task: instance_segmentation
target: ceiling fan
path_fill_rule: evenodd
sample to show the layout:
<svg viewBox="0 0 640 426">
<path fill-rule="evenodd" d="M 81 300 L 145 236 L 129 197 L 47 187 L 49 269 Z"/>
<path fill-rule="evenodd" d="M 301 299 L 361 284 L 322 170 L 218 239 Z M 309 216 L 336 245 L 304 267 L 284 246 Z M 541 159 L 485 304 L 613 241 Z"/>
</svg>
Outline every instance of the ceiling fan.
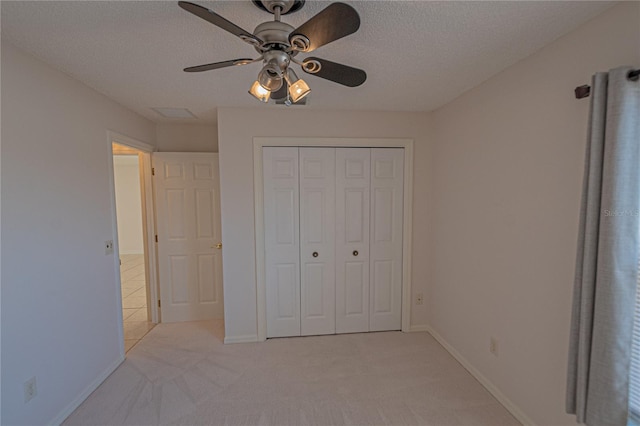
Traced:
<svg viewBox="0 0 640 426">
<path fill-rule="evenodd" d="M 242 58 L 185 68 L 184 72 L 199 72 L 234 66 L 240 66 L 261 61 L 263 66 L 256 80 L 248 92 L 259 100 L 266 103 L 270 98 L 288 105 L 302 100 L 311 90 L 305 81 L 299 78 L 291 67 L 292 63 L 299 65 L 304 72 L 350 87 L 355 87 L 364 83 L 367 75 L 363 70 L 315 57 L 309 57 L 299 60 L 296 56 L 300 53 L 308 53 L 324 45 L 356 32 L 360 25 L 360 18 L 354 8 L 344 3 L 333 3 L 297 28 L 281 21 L 281 16 L 299 10 L 304 4 L 306 0 L 252 0 L 257 7 L 274 15 L 274 20 L 258 24 L 253 34 L 246 31 L 209 9 L 187 1 L 179 1 L 179 7 L 229 32 L 254 47 L 260 56 L 254 59 Z"/>
</svg>

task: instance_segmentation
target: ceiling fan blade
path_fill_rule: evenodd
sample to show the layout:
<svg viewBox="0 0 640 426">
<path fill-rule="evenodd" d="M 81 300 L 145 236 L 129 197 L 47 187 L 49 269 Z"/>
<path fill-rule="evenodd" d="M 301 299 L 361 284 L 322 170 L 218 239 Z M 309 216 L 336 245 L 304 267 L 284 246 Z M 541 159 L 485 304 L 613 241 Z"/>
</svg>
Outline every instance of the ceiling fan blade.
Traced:
<svg viewBox="0 0 640 426">
<path fill-rule="evenodd" d="M 356 32 L 360 25 L 360 19 L 358 14 L 354 8 L 346 4 L 337 2 L 330 5 L 296 29 L 290 34 L 289 39 L 296 50 L 310 52 L 324 45 Z M 295 41 L 301 37 L 305 37 L 309 40 L 308 47 L 303 48 L 301 44 Z"/>
<path fill-rule="evenodd" d="M 350 87 L 356 87 L 362 84 L 366 81 L 367 76 L 365 71 L 345 65 L 314 57 L 307 57 L 303 62 L 303 70 L 307 73 L 313 75 Z M 318 70 L 318 66 L 314 62 L 320 65 Z"/>
<path fill-rule="evenodd" d="M 227 31 L 240 38 L 247 43 L 254 45 L 260 45 L 264 42 L 254 35 L 248 32 L 212 11 L 199 5 L 185 1 L 179 1 L 178 3 L 181 8 Z"/>
<path fill-rule="evenodd" d="M 212 70 L 226 67 L 235 66 L 246 65 L 255 61 L 253 59 L 245 58 L 240 58 L 242 59 L 237 59 L 219 62 L 189 67 L 184 69 L 185 72 L 199 72 Z"/>
</svg>

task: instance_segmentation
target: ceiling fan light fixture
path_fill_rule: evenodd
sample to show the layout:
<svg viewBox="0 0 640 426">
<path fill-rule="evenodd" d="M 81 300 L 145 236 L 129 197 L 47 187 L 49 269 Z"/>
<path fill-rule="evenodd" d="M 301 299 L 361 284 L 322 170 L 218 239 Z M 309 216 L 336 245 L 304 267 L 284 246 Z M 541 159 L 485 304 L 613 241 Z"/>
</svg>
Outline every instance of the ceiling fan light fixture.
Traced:
<svg viewBox="0 0 640 426">
<path fill-rule="evenodd" d="M 257 79 L 253 84 L 248 92 L 250 94 L 262 102 L 266 103 L 270 100 L 271 91 L 263 87 Z"/>
<path fill-rule="evenodd" d="M 306 82 L 302 79 L 298 78 L 293 70 L 289 68 L 285 73 L 285 77 L 289 86 L 288 91 L 292 101 L 295 103 L 302 99 L 309 94 L 311 90 Z"/>
<path fill-rule="evenodd" d="M 261 9 L 274 14 L 274 20 L 260 23 L 255 29 L 253 34 L 231 22 L 206 7 L 186 1 L 178 1 L 179 6 L 188 12 L 228 32 L 246 42 L 253 45 L 260 56 L 254 59 L 243 58 L 188 67 L 183 70 L 190 73 L 206 71 L 235 66 L 241 66 L 261 61 L 263 66 L 248 93 L 265 103 L 272 99 L 289 104 L 293 102 L 303 104 L 308 100 L 307 96 L 311 90 L 305 81 L 299 78 L 289 68 L 292 63 L 302 66 L 303 72 L 349 87 L 357 87 L 366 81 L 366 73 L 362 70 L 345 65 L 313 57 L 307 58 L 302 61 L 294 59 L 296 55 L 302 52 L 311 52 L 319 48 L 356 32 L 360 26 L 360 17 L 353 7 L 340 1 L 331 4 L 296 28 L 280 20 L 281 15 L 300 9 L 306 0 L 252 0 Z"/>
</svg>

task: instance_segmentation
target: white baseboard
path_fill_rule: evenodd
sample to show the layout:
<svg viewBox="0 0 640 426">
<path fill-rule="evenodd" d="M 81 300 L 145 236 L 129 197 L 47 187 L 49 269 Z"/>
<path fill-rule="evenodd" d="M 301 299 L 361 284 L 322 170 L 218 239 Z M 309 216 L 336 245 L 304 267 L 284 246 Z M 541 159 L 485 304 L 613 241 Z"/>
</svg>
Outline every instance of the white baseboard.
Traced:
<svg viewBox="0 0 640 426">
<path fill-rule="evenodd" d="M 47 424 L 57 425 L 61 425 L 71 413 L 81 405 L 97 387 L 101 385 L 107 377 L 115 371 L 125 359 L 124 355 L 120 357 L 113 363 L 102 373 L 94 380 L 64 409 L 50 422 Z"/>
<path fill-rule="evenodd" d="M 426 325 L 413 325 L 411 326 L 410 327 L 409 332 L 428 332 L 430 331 L 430 327 Z"/>
<path fill-rule="evenodd" d="M 536 426 L 535 422 L 529 417 L 515 404 L 506 396 L 489 380 L 481 373 L 454 348 L 441 336 L 434 330 L 429 325 L 424 328 L 467 370 L 506 408 L 517 420 L 525 426 Z"/>
<path fill-rule="evenodd" d="M 245 335 L 243 336 L 225 336 L 224 340 L 224 344 L 246 343 L 254 342 L 258 342 L 258 336 L 256 335 Z"/>
</svg>

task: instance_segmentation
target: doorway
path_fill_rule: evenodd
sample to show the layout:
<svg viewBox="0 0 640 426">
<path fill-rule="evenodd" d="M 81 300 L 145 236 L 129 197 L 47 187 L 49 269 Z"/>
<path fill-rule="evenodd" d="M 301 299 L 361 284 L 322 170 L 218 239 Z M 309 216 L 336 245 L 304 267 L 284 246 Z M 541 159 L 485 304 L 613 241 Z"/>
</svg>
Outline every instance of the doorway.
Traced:
<svg viewBox="0 0 640 426">
<path fill-rule="evenodd" d="M 149 256 L 145 239 L 145 217 L 143 207 L 145 202 L 144 198 L 143 159 L 144 152 L 128 146 L 112 142 L 114 187 L 115 196 L 118 250 L 122 308 L 124 347 L 125 353 L 138 343 L 155 325 L 152 316 L 152 293 L 150 283 L 149 264 L 147 260 Z"/>
</svg>

